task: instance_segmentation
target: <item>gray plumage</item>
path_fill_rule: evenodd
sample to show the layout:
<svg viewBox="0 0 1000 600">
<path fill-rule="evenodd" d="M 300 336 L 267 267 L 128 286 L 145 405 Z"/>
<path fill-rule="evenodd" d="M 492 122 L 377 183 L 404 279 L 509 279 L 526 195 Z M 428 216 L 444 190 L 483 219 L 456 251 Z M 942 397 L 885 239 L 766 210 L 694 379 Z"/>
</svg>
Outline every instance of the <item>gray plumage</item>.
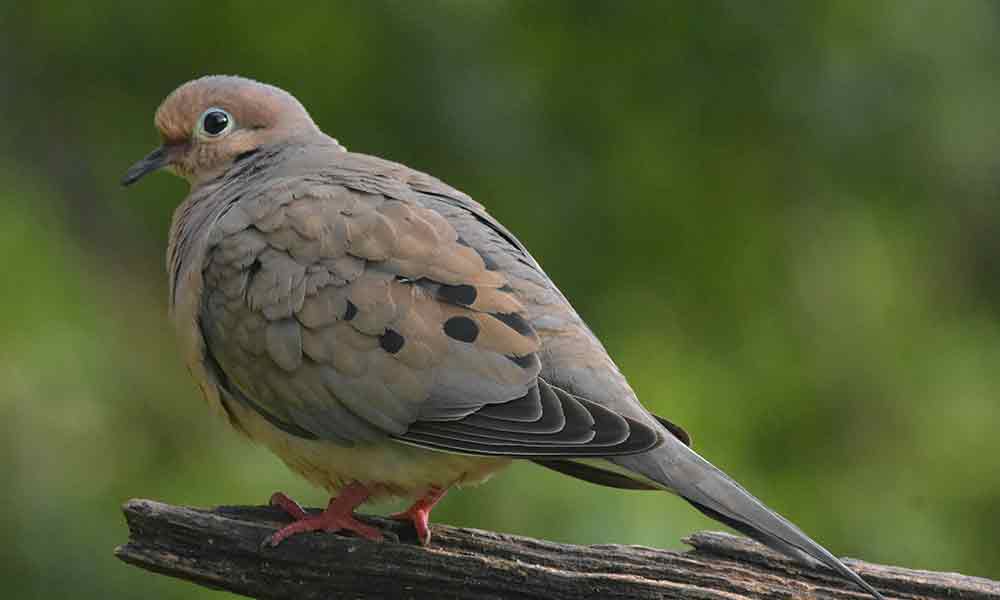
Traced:
<svg viewBox="0 0 1000 600">
<path fill-rule="evenodd" d="M 318 130 L 299 103 L 281 90 L 239 78 L 206 78 L 181 86 L 156 113 L 165 146 L 128 172 L 127 183 L 166 163 L 193 182 L 191 194 L 175 213 L 168 263 L 172 312 L 191 368 L 206 395 L 242 432 L 268 445 L 296 471 L 334 491 L 352 482 L 402 495 L 482 478 L 513 457 L 531 459 L 546 467 L 616 488 L 661 488 L 679 494 L 702 511 L 798 559 L 828 566 L 878 598 L 879 594 L 822 547 L 692 450 L 682 429 L 647 412 L 602 345 L 519 240 L 465 194 L 427 175 L 379 158 L 352 153 Z M 209 107 L 223 107 L 237 125 L 222 143 L 198 133 L 197 117 Z"/>
</svg>

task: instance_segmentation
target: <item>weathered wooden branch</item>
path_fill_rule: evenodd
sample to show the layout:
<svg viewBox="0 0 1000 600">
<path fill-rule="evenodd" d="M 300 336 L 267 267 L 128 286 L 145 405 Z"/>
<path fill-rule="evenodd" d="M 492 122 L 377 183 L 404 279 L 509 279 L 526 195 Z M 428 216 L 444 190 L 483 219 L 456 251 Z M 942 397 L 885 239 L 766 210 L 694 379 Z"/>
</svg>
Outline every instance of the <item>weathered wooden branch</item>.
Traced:
<svg viewBox="0 0 1000 600">
<path fill-rule="evenodd" d="M 148 500 L 131 500 L 123 508 L 130 531 L 130 540 L 115 550 L 119 559 L 139 567 L 211 587 L 261 599 L 412 598 L 496 599 L 527 598 L 550 600 L 591 598 L 610 599 L 684 598 L 689 599 L 786 598 L 866 598 L 832 573 L 810 569 L 782 557 L 745 538 L 714 532 L 697 533 L 684 540 L 695 549 L 684 553 L 621 545 L 575 546 L 478 530 L 434 525 L 431 547 L 418 547 L 411 525 L 374 517 L 363 517 L 399 541 L 379 543 L 334 534 L 307 534 L 293 537 L 276 548 L 262 547 L 260 542 L 289 518 L 269 507 L 221 507 L 210 510 L 178 507 Z M 1000 600 L 1000 582 L 954 574 L 912 570 L 848 560 L 848 564 L 887 596 L 897 598 L 959 598 L 967 600 Z"/>
</svg>

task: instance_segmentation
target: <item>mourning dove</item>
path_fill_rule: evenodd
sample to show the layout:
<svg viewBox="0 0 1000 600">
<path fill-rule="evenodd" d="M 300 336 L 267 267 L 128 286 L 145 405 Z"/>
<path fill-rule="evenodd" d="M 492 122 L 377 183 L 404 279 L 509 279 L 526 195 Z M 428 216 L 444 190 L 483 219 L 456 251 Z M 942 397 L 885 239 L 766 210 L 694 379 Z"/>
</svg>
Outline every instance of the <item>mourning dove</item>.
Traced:
<svg viewBox="0 0 1000 600">
<path fill-rule="evenodd" d="M 421 542 L 428 543 L 428 513 L 449 487 L 480 482 L 515 459 L 525 459 L 587 481 L 618 488 L 666 490 L 680 495 L 702 512 L 805 563 L 826 565 L 875 597 L 880 594 L 817 543 L 691 449 L 684 430 L 644 409 L 609 354 L 522 243 L 471 197 L 426 174 L 380 158 L 350 152 L 318 128 L 300 102 L 281 89 L 239 77 L 209 76 L 186 83 L 167 96 L 154 117 L 163 145 L 130 168 L 122 182 L 126 186 L 163 167 L 188 180 L 192 190 L 173 215 L 167 260 L 170 312 L 188 366 L 206 398 L 237 430 L 274 451 L 291 469 L 335 496 L 322 514 L 310 516 L 280 491 L 271 498 L 296 520 L 270 537 L 273 544 L 301 532 L 346 530 L 371 539 L 381 539 L 379 531 L 354 519 L 353 508 L 370 499 L 394 496 L 417 498 L 413 507 L 396 517 L 412 520 Z"/>
</svg>

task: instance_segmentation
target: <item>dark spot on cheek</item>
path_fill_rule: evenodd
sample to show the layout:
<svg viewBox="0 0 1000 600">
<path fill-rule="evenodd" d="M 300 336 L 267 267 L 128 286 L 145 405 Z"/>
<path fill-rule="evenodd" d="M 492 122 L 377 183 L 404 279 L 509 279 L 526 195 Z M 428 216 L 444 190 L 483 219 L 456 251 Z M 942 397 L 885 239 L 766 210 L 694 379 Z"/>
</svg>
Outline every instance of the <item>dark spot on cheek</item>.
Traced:
<svg viewBox="0 0 1000 600">
<path fill-rule="evenodd" d="M 352 302 L 348 300 L 347 305 L 343 319 L 345 321 L 350 321 L 356 316 L 357 312 L 357 308 Z"/>
<path fill-rule="evenodd" d="M 492 314 L 490 315 L 499 320 L 518 333 L 524 336 L 530 337 L 534 335 L 534 331 L 530 324 L 522 317 L 518 314 L 514 313 L 500 313 Z"/>
<path fill-rule="evenodd" d="M 479 327 L 471 318 L 458 316 L 448 319 L 444 324 L 444 332 L 450 337 L 458 341 L 469 343 L 474 342 L 478 336 L 479 332 Z"/>
<path fill-rule="evenodd" d="M 387 352 L 391 354 L 396 354 L 401 350 L 406 340 L 397 332 L 388 328 L 384 334 L 379 337 L 380 346 Z"/>
<path fill-rule="evenodd" d="M 448 303 L 466 306 L 470 306 L 475 303 L 478 294 L 476 288 L 470 285 L 450 285 L 444 284 L 439 287 L 438 295 L 440 299 Z"/>
</svg>

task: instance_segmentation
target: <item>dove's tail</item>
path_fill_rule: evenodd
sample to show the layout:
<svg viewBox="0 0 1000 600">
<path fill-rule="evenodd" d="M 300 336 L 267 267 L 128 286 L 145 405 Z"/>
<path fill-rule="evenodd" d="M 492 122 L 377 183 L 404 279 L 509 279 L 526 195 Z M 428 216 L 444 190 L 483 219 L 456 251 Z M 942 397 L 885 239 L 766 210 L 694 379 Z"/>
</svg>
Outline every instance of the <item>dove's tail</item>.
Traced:
<svg viewBox="0 0 1000 600">
<path fill-rule="evenodd" d="M 746 534 L 780 552 L 809 564 L 820 563 L 835 571 L 879 600 L 884 600 L 883 596 L 837 558 L 789 521 L 770 509 L 731 478 L 678 440 L 670 436 L 665 445 L 645 453 L 608 459 L 681 496 L 706 515 Z"/>
</svg>

